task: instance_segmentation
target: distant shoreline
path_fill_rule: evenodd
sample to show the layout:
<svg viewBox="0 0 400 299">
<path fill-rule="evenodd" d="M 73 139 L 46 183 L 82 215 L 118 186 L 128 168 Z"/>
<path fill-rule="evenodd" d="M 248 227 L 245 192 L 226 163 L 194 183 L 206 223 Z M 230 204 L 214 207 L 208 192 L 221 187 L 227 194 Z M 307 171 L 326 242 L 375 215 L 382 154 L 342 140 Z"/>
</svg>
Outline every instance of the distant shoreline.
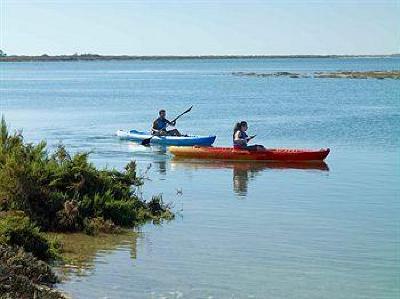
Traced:
<svg viewBox="0 0 400 299">
<path fill-rule="evenodd" d="M 34 56 L 20 55 L 0 56 L 0 62 L 41 62 L 74 61 L 108 61 L 145 60 L 176 60 L 193 59 L 197 60 L 202 59 L 258 59 L 262 58 L 267 59 L 281 59 L 302 58 L 306 59 L 313 58 L 383 58 L 400 57 L 400 54 L 382 55 L 210 55 L 188 56 L 175 56 L 171 55 L 159 56 L 141 56 L 119 55 L 107 55 L 87 54 L 75 55 L 57 55 L 53 56 L 49 55 Z"/>
</svg>

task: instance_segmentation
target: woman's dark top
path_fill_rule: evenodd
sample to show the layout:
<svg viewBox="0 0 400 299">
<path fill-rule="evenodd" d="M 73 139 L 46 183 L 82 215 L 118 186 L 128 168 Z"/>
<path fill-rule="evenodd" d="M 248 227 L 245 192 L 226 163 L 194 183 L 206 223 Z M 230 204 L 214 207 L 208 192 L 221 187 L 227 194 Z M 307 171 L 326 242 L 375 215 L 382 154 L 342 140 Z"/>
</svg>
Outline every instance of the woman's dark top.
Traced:
<svg viewBox="0 0 400 299">
<path fill-rule="evenodd" d="M 235 136 L 237 132 L 238 131 L 236 131 L 233 136 L 233 146 L 236 148 L 243 148 L 247 147 L 247 140 L 248 136 L 245 132 L 241 131 L 239 131 L 239 140 L 235 140 Z"/>
</svg>

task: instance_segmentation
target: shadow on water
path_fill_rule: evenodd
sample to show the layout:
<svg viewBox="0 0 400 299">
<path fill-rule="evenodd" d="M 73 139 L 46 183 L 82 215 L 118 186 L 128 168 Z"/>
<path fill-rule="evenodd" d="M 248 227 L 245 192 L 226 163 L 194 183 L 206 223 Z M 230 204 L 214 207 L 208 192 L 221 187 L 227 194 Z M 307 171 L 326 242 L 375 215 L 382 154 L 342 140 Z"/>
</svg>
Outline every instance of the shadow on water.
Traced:
<svg viewBox="0 0 400 299">
<path fill-rule="evenodd" d="M 180 159 L 175 157 L 171 161 L 172 167 L 180 167 L 196 169 L 232 169 L 233 183 L 233 192 L 240 196 L 246 196 L 248 192 L 248 183 L 264 171 L 269 170 L 297 170 L 326 172 L 330 171 L 328 166 L 324 161 L 312 162 L 277 162 L 267 161 L 263 162 L 255 161 L 221 161 L 217 160 L 209 161 L 196 160 Z"/>
</svg>

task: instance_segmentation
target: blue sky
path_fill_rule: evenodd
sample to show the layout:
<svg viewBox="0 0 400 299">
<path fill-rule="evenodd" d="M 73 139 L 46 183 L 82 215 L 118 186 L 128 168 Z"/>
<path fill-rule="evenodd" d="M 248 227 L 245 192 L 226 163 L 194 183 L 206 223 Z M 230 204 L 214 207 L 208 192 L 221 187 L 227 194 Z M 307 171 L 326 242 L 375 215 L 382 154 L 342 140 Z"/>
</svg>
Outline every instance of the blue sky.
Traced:
<svg viewBox="0 0 400 299">
<path fill-rule="evenodd" d="M 26 54 L 30 55 L 87 53 L 110 54 L 152 55 L 204 55 L 208 54 L 229 55 L 280 55 L 303 54 L 388 54 L 400 52 L 400 1 L 258 1 L 254 0 L 212 1 L 202 0 L 182 1 L 78 0 L 0 0 L 1 15 L 0 48 L 9 54 Z"/>
</svg>

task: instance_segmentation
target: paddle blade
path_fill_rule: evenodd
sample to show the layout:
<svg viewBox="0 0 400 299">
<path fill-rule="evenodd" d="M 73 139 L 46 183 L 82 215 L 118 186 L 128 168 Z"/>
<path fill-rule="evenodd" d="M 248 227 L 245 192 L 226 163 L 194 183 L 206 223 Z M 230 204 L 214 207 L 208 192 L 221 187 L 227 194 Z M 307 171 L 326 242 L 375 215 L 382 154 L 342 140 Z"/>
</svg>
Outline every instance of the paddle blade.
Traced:
<svg viewBox="0 0 400 299">
<path fill-rule="evenodd" d="M 147 138 L 147 139 L 142 140 L 141 145 L 145 146 L 149 146 L 150 144 L 151 138 Z"/>
<path fill-rule="evenodd" d="M 173 122 L 177 121 L 180 117 L 189 112 L 192 110 L 193 106 L 191 106 L 191 107 L 176 117 L 172 122 Z"/>
<path fill-rule="evenodd" d="M 181 114 L 183 114 L 187 113 L 191 111 L 193 107 L 193 104 L 191 107 L 184 112 Z"/>
</svg>

